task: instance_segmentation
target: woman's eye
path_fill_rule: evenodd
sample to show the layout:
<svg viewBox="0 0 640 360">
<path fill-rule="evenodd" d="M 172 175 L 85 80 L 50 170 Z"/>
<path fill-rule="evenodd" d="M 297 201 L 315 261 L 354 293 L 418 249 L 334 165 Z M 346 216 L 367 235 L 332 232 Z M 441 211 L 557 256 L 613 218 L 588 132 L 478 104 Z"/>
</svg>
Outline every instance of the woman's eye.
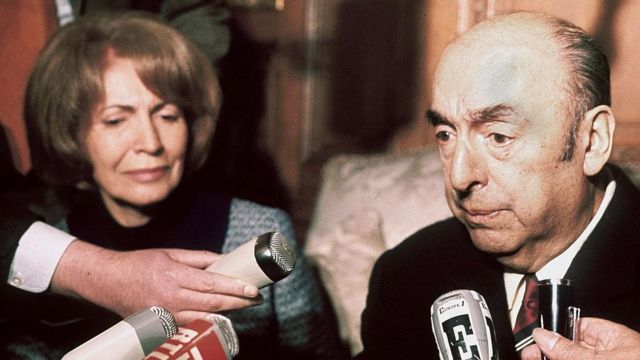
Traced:
<svg viewBox="0 0 640 360">
<path fill-rule="evenodd" d="M 179 116 L 175 114 L 165 114 L 161 115 L 161 117 L 162 119 L 167 121 L 174 122 L 178 120 L 179 118 Z"/>
<path fill-rule="evenodd" d="M 123 119 L 119 118 L 112 118 L 104 120 L 103 119 L 103 124 L 109 127 L 113 127 L 118 125 L 122 123 L 123 121 Z"/>
<path fill-rule="evenodd" d="M 166 106 L 165 108 L 158 112 L 155 116 L 156 116 L 164 121 L 169 122 L 176 122 L 182 119 L 183 115 L 181 111 L 172 106 Z"/>
</svg>

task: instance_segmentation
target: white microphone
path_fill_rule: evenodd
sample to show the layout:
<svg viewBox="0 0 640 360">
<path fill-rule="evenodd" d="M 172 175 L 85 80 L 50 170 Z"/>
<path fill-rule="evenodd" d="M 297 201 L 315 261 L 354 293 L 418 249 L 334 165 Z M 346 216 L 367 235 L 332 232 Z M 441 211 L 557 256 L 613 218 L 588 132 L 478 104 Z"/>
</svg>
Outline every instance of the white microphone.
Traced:
<svg viewBox="0 0 640 360">
<path fill-rule="evenodd" d="M 494 326 L 489 309 L 482 295 L 472 290 L 455 290 L 442 295 L 431 305 L 431 325 L 438 348 L 441 360 L 459 360 L 463 359 L 492 360 L 498 360 L 497 343 Z"/>
<path fill-rule="evenodd" d="M 231 277 L 243 280 L 260 288 L 264 287 L 282 279 L 289 275 L 293 270 L 296 260 L 296 255 L 288 241 L 280 232 L 269 232 L 253 238 L 239 247 L 228 253 L 223 255 L 220 259 L 205 270 L 218 273 Z"/>
<path fill-rule="evenodd" d="M 128 317 L 66 354 L 62 359 L 67 360 L 92 359 L 99 360 L 125 360 L 142 359 L 155 348 L 174 335 L 178 329 L 174 318 L 170 312 L 163 308 L 155 306 L 140 311 Z"/>
<path fill-rule="evenodd" d="M 238 338 L 229 319 L 219 314 L 211 314 L 204 320 L 199 319 L 192 322 L 185 326 L 178 329 L 178 333 L 159 346 L 144 359 L 148 360 L 188 360 L 192 359 L 205 360 L 229 360 L 238 354 L 239 350 Z"/>
</svg>

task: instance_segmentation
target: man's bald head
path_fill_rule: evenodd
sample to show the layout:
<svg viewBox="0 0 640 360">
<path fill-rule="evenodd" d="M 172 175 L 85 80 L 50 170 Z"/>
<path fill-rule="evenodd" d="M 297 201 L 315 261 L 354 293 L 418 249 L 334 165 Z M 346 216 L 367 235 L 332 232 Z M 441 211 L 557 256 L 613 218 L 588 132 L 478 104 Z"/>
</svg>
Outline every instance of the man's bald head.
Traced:
<svg viewBox="0 0 640 360">
<path fill-rule="evenodd" d="M 582 118 L 587 111 L 599 105 L 611 106 L 610 77 L 610 69 L 607 59 L 602 50 L 586 32 L 570 22 L 546 14 L 527 12 L 516 12 L 489 19 L 478 24 L 460 37 L 447 48 L 440 63 L 453 61 L 458 68 L 467 67 L 469 62 L 480 60 L 487 55 L 488 49 L 510 49 L 524 57 L 530 51 L 546 56 L 546 61 L 531 65 L 533 69 L 526 69 L 535 73 L 550 73 L 555 76 L 563 96 L 559 100 L 565 114 L 573 120 L 569 125 L 565 150 L 562 155 L 562 160 L 570 160 L 573 156 L 575 141 L 575 134 Z"/>
</svg>

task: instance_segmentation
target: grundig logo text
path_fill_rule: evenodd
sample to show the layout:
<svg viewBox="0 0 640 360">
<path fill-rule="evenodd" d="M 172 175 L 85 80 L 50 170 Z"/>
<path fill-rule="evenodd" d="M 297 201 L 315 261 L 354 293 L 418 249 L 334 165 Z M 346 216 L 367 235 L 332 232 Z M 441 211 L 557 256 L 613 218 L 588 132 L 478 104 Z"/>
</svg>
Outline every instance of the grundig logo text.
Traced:
<svg viewBox="0 0 640 360">
<path fill-rule="evenodd" d="M 455 308 L 459 308 L 464 307 L 464 300 L 459 303 L 457 303 L 443 307 L 439 308 L 439 311 L 438 309 L 439 314 L 442 314 L 447 311 Z"/>
</svg>

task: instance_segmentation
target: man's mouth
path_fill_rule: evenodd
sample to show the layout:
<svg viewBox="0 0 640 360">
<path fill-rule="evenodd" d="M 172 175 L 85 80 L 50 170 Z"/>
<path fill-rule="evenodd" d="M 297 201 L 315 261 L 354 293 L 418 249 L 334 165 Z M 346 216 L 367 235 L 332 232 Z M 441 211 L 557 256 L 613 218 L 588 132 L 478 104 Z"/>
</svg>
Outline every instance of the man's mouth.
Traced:
<svg viewBox="0 0 640 360">
<path fill-rule="evenodd" d="M 464 218 L 467 223 L 472 226 L 475 225 L 480 225 L 478 226 L 486 225 L 500 215 L 504 211 L 501 209 L 495 209 L 473 208 L 468 208 L 461 206 L 460 208 L 464 213 Z"/>
</svg>

